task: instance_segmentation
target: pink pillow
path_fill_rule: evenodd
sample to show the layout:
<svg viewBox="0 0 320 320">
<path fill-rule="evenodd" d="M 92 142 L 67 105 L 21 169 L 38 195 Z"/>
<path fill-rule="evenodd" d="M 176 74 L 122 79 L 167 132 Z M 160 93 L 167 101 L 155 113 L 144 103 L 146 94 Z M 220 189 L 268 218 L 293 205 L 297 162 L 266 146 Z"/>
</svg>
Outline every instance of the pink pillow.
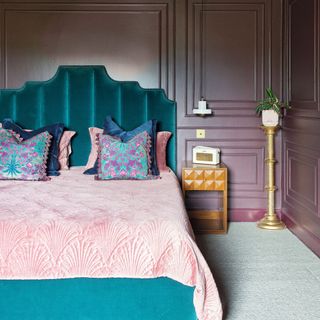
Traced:
<svg viewBox="0 0 320 320">
<path fill-rule="evenodd" d="M 98 134 L 99 134 L 103 133 L 103 129 L 102 129 L 95 127 L 90 127 L 89 129 L 89 133 L 91 141 L 91 150 L 87 163 L 85 167 L 85 170 L 94 167 L 96 160 L 98 156 L 98 146 L 96 142 L 97 133 Z"/>
<path fill-rule="evenodd" d="M 77 133 L 74 131 L 64 131 L 60 140 L 59 145 L 59 155 L 58 160 L 60 165 L 60 169 L 63 170 L 68 170 L 69 168 L 69 158 L 72 152 L 71 143 L 71 141 L 72 137 Z"/>
<path fill-rule="evenodd" d="M 168 141 L 172 134 L 171 132 L 167 131 L 161 131 L 157 133 L 157 141 L 156 150 L 157 162 L 158 168 L 160 172 L 169 171 L 169 168 L 167 167 L 166 160 L 166 149 Z"/>
</svg>

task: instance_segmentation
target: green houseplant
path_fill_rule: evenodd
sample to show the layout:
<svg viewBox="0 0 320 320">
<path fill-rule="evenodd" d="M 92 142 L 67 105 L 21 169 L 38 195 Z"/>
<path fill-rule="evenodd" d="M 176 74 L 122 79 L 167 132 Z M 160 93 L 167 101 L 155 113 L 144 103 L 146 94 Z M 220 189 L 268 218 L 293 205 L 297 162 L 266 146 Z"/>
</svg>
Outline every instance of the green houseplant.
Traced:
<svg viewBox="0 0 320 320">
<path fill-rule="evenodd" d="M 277 126 L 279 122 L 279 117 L 282 116 L 282 110 L 285 109 L 290 109 L 289 105 L 286 104 L 280 101 L 279 99 L 274 93 L 271 88 L 267 88 L 266 91 L 266 97 L 257 105 L 256 110 L 257 114 L 262 114 L 262 122 L 264 126 Z"/>
</svg>

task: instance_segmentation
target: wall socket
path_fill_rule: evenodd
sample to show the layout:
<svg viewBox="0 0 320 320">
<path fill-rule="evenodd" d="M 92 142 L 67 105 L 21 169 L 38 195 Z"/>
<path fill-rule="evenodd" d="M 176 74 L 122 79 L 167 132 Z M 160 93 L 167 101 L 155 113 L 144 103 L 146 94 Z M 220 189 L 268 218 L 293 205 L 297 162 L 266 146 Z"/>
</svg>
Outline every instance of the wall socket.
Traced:
<svg viewBox="0 0 320 320">
<path fill-rule="evenodd" d="M 196 129 L 196 138 L 199 139 L 204 139 L 205 137 L 205 129 Z"/>
</svg>

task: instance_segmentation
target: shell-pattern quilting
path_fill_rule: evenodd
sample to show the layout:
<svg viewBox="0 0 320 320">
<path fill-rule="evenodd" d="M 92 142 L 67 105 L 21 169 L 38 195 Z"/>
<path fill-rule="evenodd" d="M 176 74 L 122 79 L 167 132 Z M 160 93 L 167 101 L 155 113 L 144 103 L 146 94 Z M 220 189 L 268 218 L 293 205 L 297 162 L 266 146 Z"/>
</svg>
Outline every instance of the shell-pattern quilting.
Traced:
<svg viewBox="0 0 320 320">
<path fill-rule="evenodd" d="M 35 278 L 49 277 L 54 271 L 54 263 L 50 251 L 47 250 L 46 246 L 32 239 L 25 239 L 16 246 L 13 251 L 9 256 L 7 260 L 8 265 L 10 266 L 14 275 L 21 277 L 30 279 Z"/>
<path fill-rule="evenodd" d="M 171 263 L 171 262 L 174 258 L 175 248 L 174 244 L 171 242 L 165 249 L 162 253 L 158 260 L 156 265 L 154 267 L 154 276 L 155 276 L 159 277 L 164 275 L 169 276 L 166 274 L 167 270 L 167 265 Z"/>
<path fill-rule="evenodd" d="M 156 262 L 158 261 L 165 250 L 169 247 L 171 242 L 175 243 L 178 239 L 176 231 L 174 227 L 170 223 L 170 222 L 158 220 L 153 220 L 141 225 L 139 232 L 140 235 L 145 241 L 148 245 L 153 256 Z"/>
<path fill-rule="evenodd" d="M 74 224 L 70 224 L 66 225 L 57 221 L 50 221 L 49 223 L 40 226 L 37 231 L 36 237 L 50 248 L 51 253 L 56 260 L 66 247 L 70 245 L 71 241 L 80 235 L 80 230 L 79 226 Z"/>
<path fill-rule="evenodd" d="M 118 246 L 124 243 L 129 236 L 129 227 L 124 223 L 120 223 L 116 221 L 111 221 L 104 219 L 103 221 L 99 221 L 90 225 L 87 231 L 86 230 L 86 235 L 93 241 L 94 241 L 103 253 L 105 261 L 107 261 L 114 250 Z"/>
<path fill-rule="evenodd" d="M 174 249 L 174 244 L 179 240 L 175 228 L 167 221 L 153 220 L 149 221 L 141 226 L 139 231 L 140 235 L 148 245 L 151 253 L 154 259 L 155 263 L 153 267 L 153 276 L 162 276 L 165 269 L 165 264 L 172 260 Z"/>
<path fill-rule="evenodd" d="M 112 271 L 113 276 L 119 276 L 124 273 L 131 277 L 137 277 L 137 275 L 141 275 L 143 277 L 151 277 L 154 261 L 149 249 L 145 242 L 140 239 L 136 237 L 128 238 L 128 239 L 117 247 L 110 258 L 110 268 Z"/>
<path fill-rule="evenodd" d="M 10 270 L 8 270 L 8 267 L 2 256 L 0 254 L 0 277 L 5 276 L 9 277 L 13 275 L 12 274 Z"/>
<path fill-rule="evenodd" d="M 26 224 L 21 223 L 14 221 L 0 221 L 0 257 L 1 255 L 4 260 L 6 260 L 9 254 L 14 248 L 20 240 L 25 238 L 28 235 L 27 228 Z"/>
<path fill-rule="evenodd" d="M 210 270 L 195 242 L 182 198 L 178 180 L 172 172 L 161 173 L 161 179 L 140 181 L 95 181 L 92 176 L 82 175 L 83 167 L 61 172 L 61 176 L 53 177 L 49 182 L 0 181 L 0 202 L 2 206 L 0 212 L 0 279 L 45 279 L 87 277 L 149 278 L 168 277 L 189 286 L 194 286 L 194 306 L 199 320 L 222 320 L 222 310 L 218 292 Z"/>
<path fill-rule="evenodd" d="M 219 297 L 218 293 L 215 289 L 215 285 L 213 281 L 204 281 L 203 294 L 204 296 L 207 292 L 208 293 L 206 297 L 207 301 L 209 302 L 210 308 L 206 308 L 204 311 L 206 314 L 206 318 L 209 319 L 214 319 L 214 316 L 218 314 L 219 312 L 219 307 L 215 302 Z M 207 270 L 204 275 L 204 278 L 208 278 L 212 277 L 211 272 L 210 274 Z"/>
<path fill-rule="evenodd" d="M 191 285 L 195 282 L 195 278 L 196 262 L 192 250 L 188 245 L 181 241 L 179 245 L 176 249 L 173 256 L 174 257 L 166 266 L 166 274 L 173 276 L 177 274 L 181 277 L 186 284 Z M 188 263 L 185 262 L 188 261 Z"/>
<path fill-rule="evenodd" d="M 64 275 L 72 274 L 78 276 L 97 277 L 101 276 L 103 269 L 104 265 L 102 255 L 95 243 L 83 237 L 80 237 L 75 239 L 68 245 L 60 256 L 58 260 L 58 265 L 60 269 Z"/>
</svg>

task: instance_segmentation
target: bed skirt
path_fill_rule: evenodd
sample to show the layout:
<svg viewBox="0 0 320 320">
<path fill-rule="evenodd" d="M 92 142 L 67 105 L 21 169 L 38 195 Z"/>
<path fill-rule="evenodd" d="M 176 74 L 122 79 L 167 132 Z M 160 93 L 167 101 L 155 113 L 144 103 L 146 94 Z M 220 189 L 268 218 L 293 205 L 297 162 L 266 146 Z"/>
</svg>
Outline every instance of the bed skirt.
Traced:
<svg viewBox="0 0 320 320">
<path fill-rule="evenodd" d="M 0 280 L 0 320 L 110 320 L 187 320 L 196 320 L 196 316 L 193 303 L 194 288 L 182 284 L 165 277 L 153 279 L 106 278 L 83 278 L 48 280 Z"/>
</svg>

